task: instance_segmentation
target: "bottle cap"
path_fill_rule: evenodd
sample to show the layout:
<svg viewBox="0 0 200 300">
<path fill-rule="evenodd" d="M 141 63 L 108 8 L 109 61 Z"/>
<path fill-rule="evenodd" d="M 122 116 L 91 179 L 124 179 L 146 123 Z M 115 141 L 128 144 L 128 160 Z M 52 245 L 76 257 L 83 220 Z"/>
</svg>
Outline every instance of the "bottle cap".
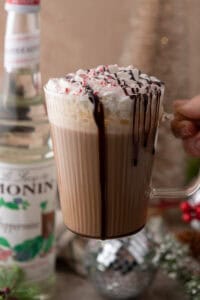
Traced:
<svg viewBox="0 0 200 300">
<path fill-rule="evenodd" d="M 20 13 L 27 13 L 36 12 L 40 10 L 40 0 L 6 0 L 5 3 L 5 10 L 10 11 L 14 11 Z"/>
</svg>

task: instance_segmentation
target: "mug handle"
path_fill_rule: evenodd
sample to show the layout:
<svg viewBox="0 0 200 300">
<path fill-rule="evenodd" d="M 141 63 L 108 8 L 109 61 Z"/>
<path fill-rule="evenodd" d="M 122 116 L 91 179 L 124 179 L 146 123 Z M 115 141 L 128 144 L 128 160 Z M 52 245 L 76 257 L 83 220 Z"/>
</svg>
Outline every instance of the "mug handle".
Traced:
<svg viewBox="0 0 200 300">
<path fill-rule="evenodd" d="M 180 189 L 182 188 L 177 189 L 175 188 L 151 188 L 150 197 L 150 199 L 154 200 L 163 199 L 167 200 L 168 199 L 172 199 L 176 200 L 181 199 L 188 199 L 194 195 L 200 188 L 200 171 L 192 184 L 190 184 L 184 188 Z M 173 120 L 174 116 L 173 114 L 163 113 L 162 120 L 162 122 L 170 122 Z"/>
</svg>

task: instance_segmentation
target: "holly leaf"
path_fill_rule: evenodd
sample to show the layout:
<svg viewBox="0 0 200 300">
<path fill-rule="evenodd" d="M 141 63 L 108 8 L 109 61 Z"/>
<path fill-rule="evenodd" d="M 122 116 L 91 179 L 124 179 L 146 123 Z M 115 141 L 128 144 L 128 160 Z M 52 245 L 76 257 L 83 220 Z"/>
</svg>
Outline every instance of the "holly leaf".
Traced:
<svg viewBox="0 0 200 300">
<path fill-rule="evenodd" d="M 15 255 L 15 260 L 22 262 L 28 261 L 33 259 L 34 258 L 41 252 L 43 245 L 44 240 L 42 236 L 39 236 L 33 239 L 27 240 L 24 242 L 15 246 L 13 250 L 16 252 Z"/>
<path fill-rule="evenodd" d="M 54 234 L 52 234 L 48 237 L 49 238 L 45 240 L 44 244 L 44 248 L 43 249 L 44 253 L 50 252 L 49 251 L 52 247 L 54 243 L 55 239 Z"/>
<path fill-rule="evenodd" d="M 5 238 L 1 237 L 0 238 L 0 245 L 7 248 L 11 248 L 11 246 L 7 240 Z"/>
</svg>

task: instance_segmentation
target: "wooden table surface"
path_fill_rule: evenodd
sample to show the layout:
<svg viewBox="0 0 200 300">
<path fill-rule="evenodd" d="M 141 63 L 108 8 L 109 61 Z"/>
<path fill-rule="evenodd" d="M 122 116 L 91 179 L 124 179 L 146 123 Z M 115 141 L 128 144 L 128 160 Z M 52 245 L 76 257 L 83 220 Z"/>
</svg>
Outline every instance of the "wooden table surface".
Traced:
<svg viewBox="0 0 200 300">
<path fill-rule="evenodd" d="M 87 280 L 80 277 L 68 271 L 64 272 L 62 271 L 57 273 L 56 299 L 63 300 L 102 300 L 103 298 L 99 296 L 91 284 Z M 161 273 L 158 273 L 155 279 L 153 285 L 149 289 L 139 300 L 187 300 L 188 298 L 184 296 L 182 289 L 176 282 L 170 279 L 165 275 Z"/>
</svg>

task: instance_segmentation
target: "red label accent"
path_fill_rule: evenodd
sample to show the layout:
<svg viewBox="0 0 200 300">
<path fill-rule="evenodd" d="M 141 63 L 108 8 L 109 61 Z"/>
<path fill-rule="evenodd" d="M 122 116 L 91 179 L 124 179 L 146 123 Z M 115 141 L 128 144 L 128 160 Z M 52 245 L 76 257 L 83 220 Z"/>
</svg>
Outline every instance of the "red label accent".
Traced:
<svg viewBox="0 0 200 300">
<path fill-rule="evenodd" d="M 36 5 L 40 5 L 40 0 L 6 0 L 6 3 L 16 5 L 32 5 L 30 6 Z"/>
</svg>

